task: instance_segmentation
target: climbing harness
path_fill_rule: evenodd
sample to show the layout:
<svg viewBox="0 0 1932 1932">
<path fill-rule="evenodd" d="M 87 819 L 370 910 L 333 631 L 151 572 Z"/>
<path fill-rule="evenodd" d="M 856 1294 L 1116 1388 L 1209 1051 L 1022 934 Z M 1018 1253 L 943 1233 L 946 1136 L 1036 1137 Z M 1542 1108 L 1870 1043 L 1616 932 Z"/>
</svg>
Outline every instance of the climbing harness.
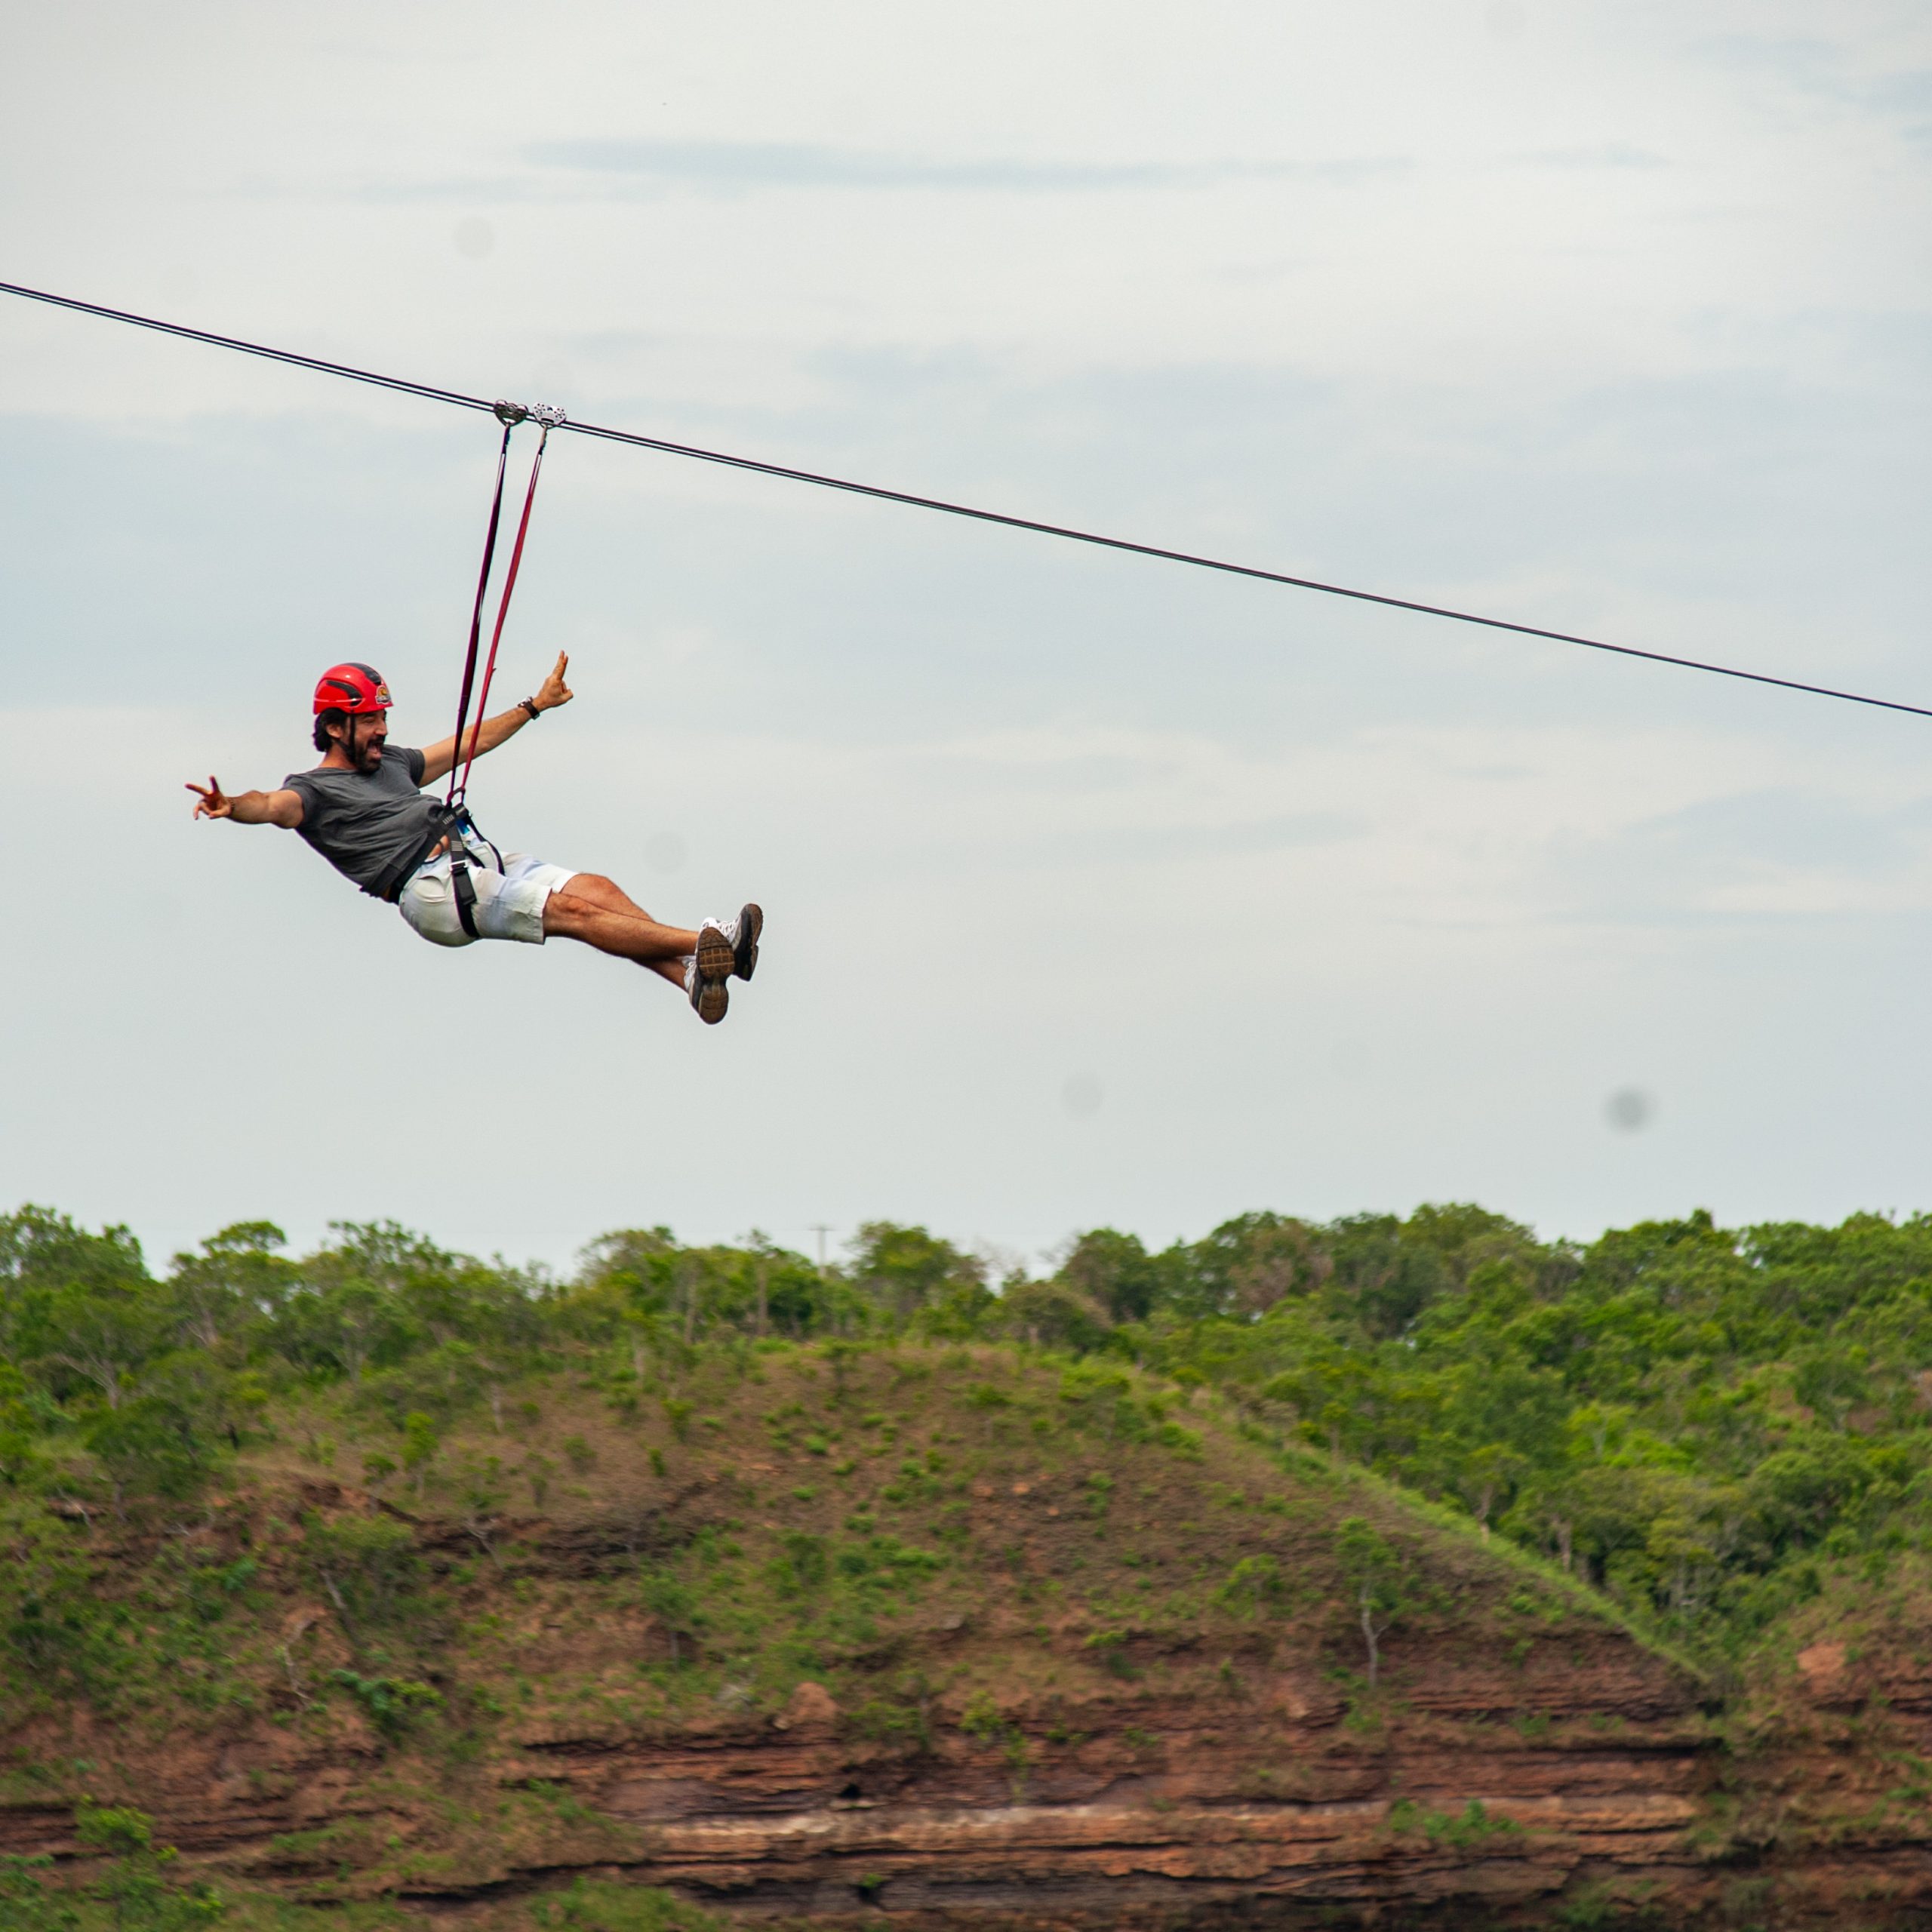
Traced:
<svg viewBox="0 0 1932 1932">
<path fill-rule="evenodd" d="M 451 887 L 460 924 L 469 938 L 479 937 L 474 912 L 476 897 L 468 839 L 472 835 L 490 850 L 500 872 L 503 863 L 500 852 L 477 827 L 466 803 L 466 789 L 492 684 L 499 648 L 521 564 L 549 433 L 566 421 L 564 411 L 545 405 L 528 406 L 498 399 L 492 411 L 503 429 L 461 682 L 450 784 L 441 812 L 451 860 Z M 482 617 L 499 531 L 511 438 L 516 426 L 528 420 L 538 423 L 540 432 L 513 546 L 500 594 L 466 754 L 463 743 L 480 651 Z"/>
</svg>

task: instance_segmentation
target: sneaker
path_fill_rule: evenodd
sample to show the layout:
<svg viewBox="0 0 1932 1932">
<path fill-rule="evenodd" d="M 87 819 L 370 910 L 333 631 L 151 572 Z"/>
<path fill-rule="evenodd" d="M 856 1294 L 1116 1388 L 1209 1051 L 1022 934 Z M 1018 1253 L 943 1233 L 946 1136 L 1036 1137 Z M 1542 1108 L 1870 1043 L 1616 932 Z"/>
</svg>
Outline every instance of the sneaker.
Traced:
<svg viewBox="0 0 1932 1932">
<path fill-rule="evenodd" d="M 747 982 L 752 977 L 758 956 L 758 943 L 761 933 L 763 915 L 761 909 L 756 903 L 746 903 L 734 921 L 719 922 L 719 928 L 731 940 L 734 957 L 733 973 Z"/>
<path fill-rule="evenodd" d="M 704 1023 L 714 1026 L 724 1018 L 728 1006 L 728 979 L 734 967 L 734 954 L 721 928 L 712 922 L 700 930 L 698 949 L 688 960 L 684 983 L 692 1006 Z"/>
</svg>

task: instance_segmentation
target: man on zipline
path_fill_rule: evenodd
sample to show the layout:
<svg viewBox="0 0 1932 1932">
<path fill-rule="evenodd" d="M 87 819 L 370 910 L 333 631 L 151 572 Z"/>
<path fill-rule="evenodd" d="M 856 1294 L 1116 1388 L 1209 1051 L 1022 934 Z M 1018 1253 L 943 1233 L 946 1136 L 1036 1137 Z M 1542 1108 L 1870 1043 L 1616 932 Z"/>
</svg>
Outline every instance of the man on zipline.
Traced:
<svg viewBox="0 0 1932 1932">
<path fill-rule="evenodd" d="M 685 990 L 702 1020 L 715 1025 L 727 1012 L 729 977 L 750 980 L 757 961 L 762 912 L 749 903 L 729 922 L 711 918 L 695 931 L 660 924 L 608 878 L 543 863 L 525 854 L 501 854 L 445 804 L 420 789 L 451 773 L 459 760 L 455 736 L 420 750 L 386 745 L 389 690 L 379 673 L 364 663 L 343 663 L 324 673 L 314 694 L 314 744 L 325 755 L 317 768 L 288 776 L 281 789 L 226 795 L 215 779 L 187 787 L 200 795 L 193 817 L 290 828 L 366 893 L 396 904 L 414 931 L 436 944 L 461 947 L 478 937 L 540 943 L 555 934 L 644 965 Z M 481 721 L 467 733 L 472 758 L 497 748 L 543 713 L 570 702 L 564 654 L 534 695 L 498 716 Z"/>
</svg>

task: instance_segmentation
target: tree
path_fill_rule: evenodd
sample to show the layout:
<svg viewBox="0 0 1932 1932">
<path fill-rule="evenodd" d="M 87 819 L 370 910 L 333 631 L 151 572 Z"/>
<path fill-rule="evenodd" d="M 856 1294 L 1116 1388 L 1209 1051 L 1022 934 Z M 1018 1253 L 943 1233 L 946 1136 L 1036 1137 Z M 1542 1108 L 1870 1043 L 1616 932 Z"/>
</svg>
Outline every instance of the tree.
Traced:
<svg viewBox="0 0 1932 1932">
<path fill-rule="evenodd" d="M 287 1238 L 280 1229 L 266 1220 L 235 1223 L 202 1242 L 199 1254 L 177 1254 L 167 1286 L 167 1297 L 179 1329 L 179 1339 L 205 1350 L 215 1351 L 224 1341 L 238 1342 L 251 1328 L 280 1308 L 294 1285 L 295 1269 L 279 1255 Z"/>
<path fill-rule="evenodd" d="M 318 1368 L 358 1383 L 373 1363 L 404 1358 L 421 1340 L 397 1298 L 380 1285 L 355 1275 L 345 1275 L 331 1262 L 315 1271 L 321 1278 L 291 1296 L 275 1323 L 274 1346 L 279 1354 L 300 1367 Z"/>
<path fill-rule="evenodd" d="M 758 1251 L 758 1285 L 765 1324 L 799 1340 L 831 1326 L 844 1297 L 851 1292 L 846 1284 L 827 1278 L 811 1261 L 794 1251 L 762 1246 Z"/>
<path fill-rule="evenodd" d="M 1534 1469 L 1553 1473 L 1565 1453 L 1567 1401 L 1559 1378 L 1512 1356 L 1472 1353 L 1447 1371 L 1439 1429 L 1433 1451 L 1438 1480 L 1454 1488 L 1475 1516 L 1486 1540 L 1493 1517 L 1506 1509 L 1517 1482 Z"/>
<path fill-rule="evenodd" d="M 1058 1268 L 1057 1278 L 1103 1309 L 1109 1320 L 1115 1324 L 1145 1321 L 1165 1302 L 1173 1268 L 1161 1258 L 1149 1256 L 1138 1236 L 1103 1228 L 1081 1235 L 1066 1252 Z"/>
<path fill-rule="evenodd" d="M 91 1388 L 110 1410 L 120 1405 L 140 1368 L 164 1347 L 170 1325 L 165 1301 L 144 1271 L 91 1266 L 68 1276 L 34 1283 L 20 1293 L 10 1326 L 17 1358 L 33 1364 L 59 1397 L 65 1395 L 78 1380 Z"/>
<path fill-rule="evenodd" d="M 1102 1306 L 1063 1280 L 1018 1281 L 1008 1287 L 999 1299 L 1007 1331 L 1035 1344 L 1084 1355 L 1105 1347 L 1112 1326 Z"/>
<path fill-rule="evenodd" d="M 666 1567 L 646 1568 L 639 1581 L 640 1597 L 645 1607 L 666 1631 L 673 1669 L 680 1666 L 680 1641 L 694 1642 L 704 1621 L 697 1592 L 674 1571 Z"/>
<path fill-rule="evenodd" d="M 304 1552 L 310 1567 L 333 1602 L 352 1644 L 358 1643 L 364 1627 L 389 1621 L 397 1617 L 421 1569 L 408 1525 L 383 1515 L 345 1514 L 330 1520 L 313 1514 L 304 1519 Z"/>
<path fill-rule="evenodd" d="M 109 1477 L 117 1515 L 131 1494 L 180 1501 L 195 1494 L 207 1473 L 211 1458 L 192 1414 L 179 1404 L 149 1395 L 104 1411 L 88 1426 L 84 1440 Z"/>
<path fill-rule="evenodd" d="M 1225 1315 L 1253 1319 L 1287 1298 L 1309 1293 L 1327 1278 L 1331 1263 L 1315 1229 L 1298 1218 L 1265 1212 L 1245 1214 L 1223 1223 L 1187 1251 L 1188 1267 L 1174 1284 L 1177 1310 L 1191 1315 Z"/>
<path fill-rule="evenodd" d="M 1441 1258 L 1457 1283 L 1467 1283 L 1475 1266 L 1502 1260 L 1537 1260 L 1542 1252 L 1531 1228 L 1472 1203 L 1422 1204 L 1401 1224 L 1400 1235 L 1404 1249 L 1423 1249 Z"/>
<path fill-rule="evenodd" d="M 422 1494 L 428 1467 L 438 1453 L 439 1441 L 433 1419 L 426 1413 L 417 1410 L 405 1417 L 403 1428 L 402 1463 L 404 1469 L 414 1477 L 417 1494 Z"/>
<path fill-rule="evenodd" d="M 1451 1270 L 1436 1247 L 1412 1237 L 1410 1229 L 1391 1216 L 1359 1215 L 1339 1220 L 1324 1231 L 1333 1260 L 1333 1297 L 1346 1297 L 1349 1312 L 1377 1339 L 1392 1338 L 1405 1334 L 1419 1316 L 1454 1281 Z"/>
<path fill-rule="evenodd" d="M 1322 1336 L 1306 1349 L 1298 1365 L 1272 1378 L 1262 1391 L 1268 1401 L 1292 1405 L 1303 1419 L 1303 1432 L 1307 1439 L 1326 1444 L 1331 1455 L 1340 1457 L 1346 1449 L 1365 1461 L 1373 1461 L 1383 1445 L 1382 1428 L 1394 1411 L 1393 1392 L 1383 1366 L 1370 1349 L 1343 1345 Z"/>
<path fill-rule="evenodd" d="M 1515 1450 L 1505 1444 L 1491 1442 L 1467 1448 L 1456 1457 L 1455 1482 L 1457 1491 L 1477 1521 L 1482 1540 L 1487 1543 L 1490 1537 L 1491 1518 L 1498 1503 L 1529 1470 L 1531 1466 Z"/>
<path fill-rule="evenodd" d="M 1365 1647 L 1368 1685 L 1372 1690 L 1378 1682 L 1380 1660 L 1380 1640 L 1411 1606 L 1408 1565 L 1401 1554 L 1360 1516 L 1343 1519 L 1335 1531 L 1335 1550 Z"/>
<path fill-rule="evenodd" d="M 854 1284 L 877 1302 L 888 1313 L 903 1322 L 958 1287 L 984 1287 L 984 1265 L 949 1242 L 931 1235 L 924 1228 L 876 1221 L 861 1224 L 855 1243 L 850 1272 Z"/>
</svg>

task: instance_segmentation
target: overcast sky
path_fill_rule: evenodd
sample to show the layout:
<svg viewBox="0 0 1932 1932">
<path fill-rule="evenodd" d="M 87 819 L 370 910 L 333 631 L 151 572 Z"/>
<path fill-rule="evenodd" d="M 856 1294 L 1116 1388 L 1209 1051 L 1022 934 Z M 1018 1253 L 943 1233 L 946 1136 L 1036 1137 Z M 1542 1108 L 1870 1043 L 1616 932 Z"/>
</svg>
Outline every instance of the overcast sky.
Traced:
<svg viewBox="0 0 1932 1932">
<path fill-rule="evenodd" d="M 1706 1205 L 1727 1222 L 1932 1207 L 1932 724 L 1072 547 L 569 437 L 554 441 L 506 652 L 510 699 L 568 648 L 577 699 L 479 769 L 472 799 L 498 843 L 610 875 L 675 921 L 762 900 L 765 958 L 713 1030 L 652 977 L 571 946 L 432 949 L 285 833 L 190 823 L 186 778 L 267 786 L 304 764 L 312 681 L 336 657 L 374 660 L 396 691 L 395 743 L 448 733 L 494 448 L 485 419 L 0 298 L 0 809 L 14 862 L 0 1023 L 0 1197 L 133 1224 L 156 1257 L 245 1217 L 313 1239 L 331 1218 L 395 1216 L 454 1246 L 563 1263 L 601 1229 L 665 1222 L 694 1240 L 761 1229 L 802 1250 L 884 1216 L 1038 1260 L 1072 1229 L 1109 1223 L 1161 1243 L 1257 1207 L 1319 1215 L 1472 1198 L 1558 1235 Z M 1931 704 L 1932 15 L 1915 5 L 1629 3 L 885 5 L 78 5 L 1 13 L 0 277 L 629 428 L 1420 598 Z"/>
</svg>

